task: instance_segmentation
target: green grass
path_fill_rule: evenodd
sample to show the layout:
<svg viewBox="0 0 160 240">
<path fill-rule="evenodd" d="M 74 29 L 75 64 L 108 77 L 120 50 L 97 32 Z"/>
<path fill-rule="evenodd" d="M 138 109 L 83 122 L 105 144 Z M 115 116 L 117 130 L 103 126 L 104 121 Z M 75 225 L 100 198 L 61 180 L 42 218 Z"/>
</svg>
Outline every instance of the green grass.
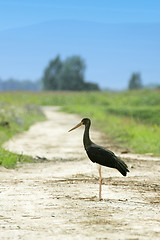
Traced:
<svg viewBox="0 0 160 240">
<path fill-rule="evenodd" d="M 113 114 L 107 113 L 106 108 L 98 106 L 85 105 L 85 111 L 83 106 L 66 106 L 62 109 L 70 113 L 75 113 L 79 114 L 83 117 L 87 117 L 91 118 L 94 126 L 99 129 L 103 132 L 113 141 L 120 145 L 128 148 L 132 150 L 137 153 L 153 153 L 156 155 L 160 155 L 160 127 L 155 124 L 144 124 L 139 121 L 138 122 L 133 118 L 122 116 L 117 116 Z"/>
<path fill-rule="evenodd" d="M 160 155 L 160 90 L 143 90 L 139 91 L 128 91 L 116 93 L 117 92 L 44 92 L 38 93 L 18 92 L 14 93 L 8 92 L 0 94 L 0 122 L 4 121 L 8 121 L 10 125 L 10 128 L 0 126 L 0 146 L 15 134 L 27 130 L 30 125 L 37 121 L 44 120 L 44 117 L 39 110 L 38 106 L 55 105 L 62 106 L 63 111 L 74 113 L 78 113 L 81 117 L 90 117 L 94 125 L 95 126 L 102 131 L 113 141 L 121 145 L 129 148 L 136 153 L 144 153 L 151 152 L 156 155 Z M 24 157 L 10 153 L 9 153 L 2 148 L 0 148 L 0 163 L 7 167 L 14 167 L 20 158 L 22 162 Z"/>
<path fill-rule="evenodd" d="M 32 161 L 32 158 L 28 156 L 20 155 L 12 153 L 9 152 L 3 149 L 2 144 L 9 139 L 14 135 L 28 129 L 30 125 L 31 125 L 37 121 L 40 121 L 45 119 L 45 118 L 40 110 L 38 106 L 32 105 L 22 105 L 22 101 L 20 105 L 20 106 L 13 105 L 13 101 L 11 106 L 8 102 L 0 102 L 0 164 L 8 168 L 12 168 L 16 166 L 17 162 L 28 162 Z M 4 121 L 8 123 L 8 125 L 3 125 Z M 7 97 L 6 100 L 7 101 Z"/>
</svg>

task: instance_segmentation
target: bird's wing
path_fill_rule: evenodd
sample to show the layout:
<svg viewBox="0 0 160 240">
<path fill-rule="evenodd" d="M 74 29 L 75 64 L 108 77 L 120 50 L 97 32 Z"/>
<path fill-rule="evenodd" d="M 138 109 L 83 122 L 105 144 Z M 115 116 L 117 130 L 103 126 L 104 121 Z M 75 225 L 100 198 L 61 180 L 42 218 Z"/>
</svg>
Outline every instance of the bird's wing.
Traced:
<svg viewBox="0 0 160 240">
<path fill-rule="evenodd" d="M 88 157 L 92 160 L 90 161 L 95 162 L 105 166 L 114 168 L 116 165 L 116 160 L 117 158 L 115 154 L 111 151 L 95 144 L 88 147 L 88 149 L 86 151 L 88 155 Z"/>
</svg>

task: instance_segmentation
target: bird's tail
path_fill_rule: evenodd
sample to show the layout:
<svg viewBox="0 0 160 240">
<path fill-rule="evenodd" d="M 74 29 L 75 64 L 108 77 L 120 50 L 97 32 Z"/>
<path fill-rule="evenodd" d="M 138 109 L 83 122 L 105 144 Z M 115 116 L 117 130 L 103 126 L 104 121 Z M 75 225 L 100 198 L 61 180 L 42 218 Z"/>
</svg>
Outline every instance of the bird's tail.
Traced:
<svg viewBox="0 0 160 240">
<path fill-rule="evenodd" d="M 123 162 L 125 161 L 120 160 L 122 159 L 117 158 L 116 161 L 116 167 L 119 172 L 124 176 L 128 175 L 127 174 L 128 171 L 129 173 L 128 166 Z"/>
</svg>

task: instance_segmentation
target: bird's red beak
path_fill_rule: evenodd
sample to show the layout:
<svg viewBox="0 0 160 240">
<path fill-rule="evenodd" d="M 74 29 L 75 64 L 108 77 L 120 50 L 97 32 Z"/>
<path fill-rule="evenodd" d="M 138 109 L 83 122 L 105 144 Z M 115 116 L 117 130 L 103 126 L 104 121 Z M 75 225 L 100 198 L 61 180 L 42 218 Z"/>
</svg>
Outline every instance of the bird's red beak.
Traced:
<svg viewBox="0 0 160 240">
<path fill-rule="evenodd" d="M 79 127 L 84 123 L 82 122 L 81 122 L 74 127 L 67 132 L 69 132 Z"/>
</svg>

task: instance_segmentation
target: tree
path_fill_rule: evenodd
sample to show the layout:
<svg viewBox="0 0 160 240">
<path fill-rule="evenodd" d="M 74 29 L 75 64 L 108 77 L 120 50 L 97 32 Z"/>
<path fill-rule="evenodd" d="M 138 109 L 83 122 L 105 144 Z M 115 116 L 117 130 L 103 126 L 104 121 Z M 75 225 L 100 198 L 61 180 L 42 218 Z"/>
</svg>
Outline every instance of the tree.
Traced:
<svg viewBox="0 0 160 240">
<path fill-rule="evenodd" d="M 83 60 L 78 56 L 71 56 L 73 57 L 69 57 L 64 61 L 59 78 L 60 78 L 59 80 L 61 83 L 61 90 L 83 90 L 84 88 L 84 78 L 85 64 Z"/>
<path fill-rule="evenodd" d="M 61 61 L 59 56 L 58 55 L 55 59 L 50 62 L 48 67 L 45 69 L 44 74 L 42 80 L 44 88 L 44 90 L 69 90 L 73 91 L 90 90 L 99 90 L 99 88 L 97 84 L 87 83 L 84 81 L 84 77 L 85 69 L 86 68 L 84 60 L 79 56 L 74 56 L 68 57 L 65 61 Z"/>
<path fill-rule="evenodd" d="M 44 74 L 42 79 L 43 85 L 44 90 L 58 90 L 59 88 L 59 74 L 61 70 L 62 66 L 62 63 L 60 59 L 59 54 L 54 60 L 50 61 L 49 66 L 45 69 Z"/>
<path fill-rule="evenodd" d="M 140 73 L 134 73 L 131 75 L 131 79 L 130 77 L 128 88 L 129 90 L 140 89 L 143 87 L 141 78 Z"/>
</svg>

